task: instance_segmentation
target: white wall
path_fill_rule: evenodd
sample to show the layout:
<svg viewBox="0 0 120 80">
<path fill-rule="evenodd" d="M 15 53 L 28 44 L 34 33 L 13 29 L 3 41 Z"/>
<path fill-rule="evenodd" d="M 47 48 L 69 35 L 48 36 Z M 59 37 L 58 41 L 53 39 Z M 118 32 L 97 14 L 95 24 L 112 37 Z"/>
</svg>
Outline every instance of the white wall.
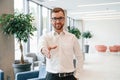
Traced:
<svg viewBox="0 0 120 80">
<path fill-rule="evenodd" d="M 95 20 L 89 21 L 91 20 L 87 21 L 84 21 L 84 27 L 83 25 L 84 29 L 84 30 L 88 30 L 92 32 L 93 34 L 93 38 L 89 40 L 90 48 L 90 53 L 95 53 L 96 52 L 95 47 L 95 45 L 99 44 L 103 44 L 108 46 L 118 44 L 120 45 L 120 20 Z M 109 51 L 108 48 L 107 51 Z"/>
</svg>

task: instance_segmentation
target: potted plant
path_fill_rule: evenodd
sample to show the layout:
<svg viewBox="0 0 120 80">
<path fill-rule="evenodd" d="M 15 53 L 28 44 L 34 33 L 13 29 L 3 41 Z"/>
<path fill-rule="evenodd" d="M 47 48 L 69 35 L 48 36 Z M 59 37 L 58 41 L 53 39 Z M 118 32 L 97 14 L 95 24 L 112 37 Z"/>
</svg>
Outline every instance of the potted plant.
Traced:
<svg viewBox="0 0 120 80">
<path fill-rule="evenodd" d="M 87 40 L 88 39 L 92 38 L 93 35 L 92 35 L 90 31 L 87 31 L 82 33 L 82 37 L 86 39 L 85 41 L 86 43 L 84 47 L 85 51 L 83 52 L 88 53 L 89 51 L 89 46 Z"/>
<path fill-rule="evenodd" d="M 27 42 L 30 36 L 33 36 L 33 32 L 37 30 L 35 26 L 32 25 L 32 22 L 34 19 L 32 15 L 33 14 L 29 14 L 19 13 L 21 14 L 17 13 L 13 13 L 15 14 L 2 14 L 0 17 L 0 21 L 1 29 L 3 33 L 4 34 L 8 36 L 14 35 L 17 40 L 18 40 L 19 46 L 21 53 L 21 60 L 17 61 L 16 60 L 14 65 L 13 63 L 13 67 L 16 67 L 21 66 L 25 70 L 22 70 L 22 68 L 18 67 L 20 68 L 17 70 L 15 68 L 14 72 L 15 70 L 15 73 L 17 73 L 16 71 L 20 71 L 20 72 L 26 70 L 29 70 L 30 68 L 30 64 L 31 66 L 30 62 L 29 65 L 27 61 L 26 63 L 23 56 L 23 47 L 22 43 L 24 42 L 25 43 Z M 25 66 L 28 68 L 24 68 L 23 66 Z"/>
<path fill-rule="evenodd" d="M 72 29 L 69 25 L 68 28 L 68 32 L 72 33 L 73 34 L 79 39 L 80 39 L 81 33 L 79 29 L 78 28 L 74 28 L 74 26 Z"/>
</svg>

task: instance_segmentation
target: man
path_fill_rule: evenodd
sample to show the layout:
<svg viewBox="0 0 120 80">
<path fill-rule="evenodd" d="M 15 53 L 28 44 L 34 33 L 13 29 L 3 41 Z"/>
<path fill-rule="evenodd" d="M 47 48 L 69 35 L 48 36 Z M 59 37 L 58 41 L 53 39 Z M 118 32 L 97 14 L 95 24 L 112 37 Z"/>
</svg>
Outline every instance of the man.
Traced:
<svg viewBox="0 0 120 80">
<path fill-rule="evenodd" d="M 80 49 L 80 48 L 77 38 L 72 34 L 64 30 L 65 18 L 65 14 L 63 9 L 61 8 L 54 8 L 53 10 L 52 8 L 51 21 L 51 22 L 54 28 L 54 29 L 55 30 L 50 32 L 45 35 L 43 35 L 40 41 L 40 48 L 41 52 L 45 57 L 46 55 L 46 72 L 47 70 L 46 80 L 79 80 L 80 73 L 82 69 L 83 63 L 83 55 Z M 73 62 L 74 56 L 77 60 L 77 64 L 75 69 Z"/>
</svg>

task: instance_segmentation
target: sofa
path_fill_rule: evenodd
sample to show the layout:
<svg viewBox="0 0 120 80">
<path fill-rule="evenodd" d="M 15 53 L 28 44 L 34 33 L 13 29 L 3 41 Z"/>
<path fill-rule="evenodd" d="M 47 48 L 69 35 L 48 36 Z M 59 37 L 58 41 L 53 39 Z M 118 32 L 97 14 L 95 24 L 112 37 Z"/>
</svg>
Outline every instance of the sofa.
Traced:
<svg viewBox="0 0 120 80">
<path fill-rule="evenodd" d="M 47 73 L 45 69 L 45 65 L 40 66 L 40 69 L 38 70 L 28 71 L 24 72 L 20 72 L 16 74 L 15 79 L 16 80 L 45 80 L 46 75 Z"/>
<path fill-rule="evenodd" d="M 0 80 L 4 80 L 4 73 L 0 68 Z"/>
<path fill-rule="evenodd" d="M 45 63 L 44 58 L 44 56 L 36 53 L 29 53 L 25 55 L 25 59 L 29 61 L 31 64 L 32 62 L 31 69 L 31 70 L 35 70 L 35 68 L 40 68 L 38 67 L 42 64 L 40 63 Z"/>
</svg>

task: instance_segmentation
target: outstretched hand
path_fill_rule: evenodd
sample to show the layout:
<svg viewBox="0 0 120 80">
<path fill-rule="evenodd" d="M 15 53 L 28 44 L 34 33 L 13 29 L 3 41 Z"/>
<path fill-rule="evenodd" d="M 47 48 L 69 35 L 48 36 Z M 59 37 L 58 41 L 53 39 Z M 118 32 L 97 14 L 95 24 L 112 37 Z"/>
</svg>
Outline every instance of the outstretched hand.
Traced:
<svg viewBox="0 0 120 80">
<path fill-rule="evenodd" d="M 57 45 L 53 45 L 55 46 L 49 46 L 48 49 L 49 50 L 57 48 Z"/>
<path fill-rule="evenodd" d="M 50 59 L 51 58 L 51 54 L 50 53 L 51 49 L 56 49 L 57 47 L 57 45 L 53 45 L 55 46 L 50 46 L 47 48 L 42 48 L 42 52 L 46 57 Z"/>
</svg>

